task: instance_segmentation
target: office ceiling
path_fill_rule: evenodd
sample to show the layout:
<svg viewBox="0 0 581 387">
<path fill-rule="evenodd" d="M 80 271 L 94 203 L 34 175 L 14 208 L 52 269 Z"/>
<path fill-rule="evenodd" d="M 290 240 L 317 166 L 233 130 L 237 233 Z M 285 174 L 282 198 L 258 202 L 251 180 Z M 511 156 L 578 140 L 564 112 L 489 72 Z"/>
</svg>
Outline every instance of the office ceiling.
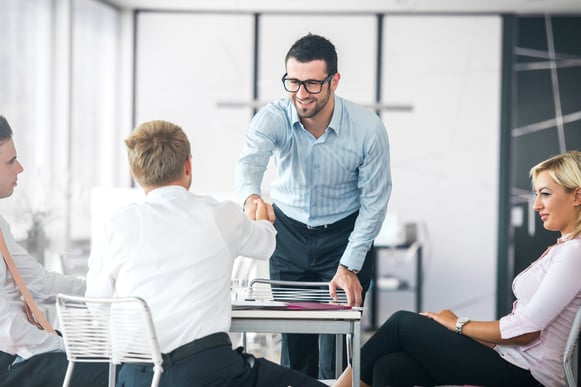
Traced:
<svg viewBox="0 0 581 387">
<path fill-rule="evenodd" d="M 525 14 L 529 13 L 574 14 L 581 14 L 581 0 L 100 0 L 123 9 L 128 9 L 168 11 L 214 11 L 231 12 L 292 13 L 317 12 L 329 14 L 334 13 L 368 13 L 372 12 L 409 13 L 512 13 Z"/>
</svg>

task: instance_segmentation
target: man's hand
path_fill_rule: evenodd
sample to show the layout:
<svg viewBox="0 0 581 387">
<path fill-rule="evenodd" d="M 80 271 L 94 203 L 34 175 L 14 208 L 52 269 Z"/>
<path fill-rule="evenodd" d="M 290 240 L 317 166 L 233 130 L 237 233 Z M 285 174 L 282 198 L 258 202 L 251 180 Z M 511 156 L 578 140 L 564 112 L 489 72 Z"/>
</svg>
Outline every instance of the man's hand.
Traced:
<svg viewBox="0 0 581 387">
<path fill-rule="evenodd" d="M 258 195 L 252 194 L 245 201 L 243 209 L 248 218 L 252 220 L 268 220 L 272 223 L 274 223 L 275 219 L 274 211 L 272 205 L 263 201 L 263 199 Z"/>
<path fill-rule="evenodd" d="M 339 266 L 335 275 L 329 284 L 329 294 L 333 299 L 337 300 L 337 288 L 342 288 L 345 292 L 347 297 L 347 301 L 350 306 L 359 307 L 362 303 L 362 287 L 356 274 L 348 270 L 344 266 Z"/>
<path fill-rule="evenodd" d="M 261 198 L 257 199 L 253 199 L 253 200 L 257 207 L 256 206 L 256 211 L 255 216 L 256 220 L 268 220 L 267 205 Z"/>
</svg>

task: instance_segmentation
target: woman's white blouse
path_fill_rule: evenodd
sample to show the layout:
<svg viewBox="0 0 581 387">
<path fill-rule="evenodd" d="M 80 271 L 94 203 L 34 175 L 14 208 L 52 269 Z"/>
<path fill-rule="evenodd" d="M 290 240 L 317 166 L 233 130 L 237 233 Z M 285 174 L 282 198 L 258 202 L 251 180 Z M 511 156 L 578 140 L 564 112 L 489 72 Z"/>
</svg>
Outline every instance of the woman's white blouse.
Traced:
<svg viewBox="0 0 581 387">
<path fill-rule="evenodd" d="M 541 331 L 540 338 L 525 346 L 496 345 L 495 350 L 508 361 L 522 368 L 530 370 L 533 376 L 545 386 L 558 386 L 563 384 L 563 371 L 561 360 L 567 338 L 575 316 L 581 304 L 581 238 L 561 242 L 551 247 L 538 259 L 516 277 L 513 282 L 513 291 L 516 299 L 511 313 L 500 319 L 500 329 L 502 338 L 512 338 L 529 332 Z"/>
</svg>

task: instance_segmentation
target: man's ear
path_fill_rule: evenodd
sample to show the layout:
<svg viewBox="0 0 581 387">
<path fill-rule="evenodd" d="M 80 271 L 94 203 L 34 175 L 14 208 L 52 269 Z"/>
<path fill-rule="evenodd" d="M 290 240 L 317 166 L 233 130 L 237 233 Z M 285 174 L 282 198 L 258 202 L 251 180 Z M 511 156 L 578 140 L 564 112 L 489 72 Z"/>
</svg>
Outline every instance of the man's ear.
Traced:
<svg viewBox="0 0 581 387">
<path fill-rule="evenodd" d="M 331 88 L 333 91 L 337 89 L 341 75 L 338 71 L 334 76 L 331 82 L 332 82 L 332 84 Z"/>
<path fill-rule="evenodd" d="M 192 172 L 192 159 L 189 155 L 185 163 L 184 168 L 185 174 L 188 176 L 190 176 Z"/>
</svg>

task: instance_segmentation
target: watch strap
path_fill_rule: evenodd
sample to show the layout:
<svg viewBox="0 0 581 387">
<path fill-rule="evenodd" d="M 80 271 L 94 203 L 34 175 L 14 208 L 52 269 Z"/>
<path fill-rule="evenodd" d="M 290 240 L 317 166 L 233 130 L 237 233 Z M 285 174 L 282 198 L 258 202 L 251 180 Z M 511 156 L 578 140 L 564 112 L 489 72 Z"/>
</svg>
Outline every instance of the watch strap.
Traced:
<svg viewBox="0 0 581 387">
<path fill-rule="evenodd" d="M 461 317 L 457 319 L 456 324 L 456 328 L 455 332 L 458 334 L 462 335 L 463 326 L 470 321 L 470 318 L 465 317 Z"/>
<path fill-rule="evenodd" d="M 359 272 L 359 270 L 353 269 L 347 266 L 348 265 L 340 264 L 340 266 L 341 266 L 347 270 L 355 274 L 358 274 Z"/>
</svg>

